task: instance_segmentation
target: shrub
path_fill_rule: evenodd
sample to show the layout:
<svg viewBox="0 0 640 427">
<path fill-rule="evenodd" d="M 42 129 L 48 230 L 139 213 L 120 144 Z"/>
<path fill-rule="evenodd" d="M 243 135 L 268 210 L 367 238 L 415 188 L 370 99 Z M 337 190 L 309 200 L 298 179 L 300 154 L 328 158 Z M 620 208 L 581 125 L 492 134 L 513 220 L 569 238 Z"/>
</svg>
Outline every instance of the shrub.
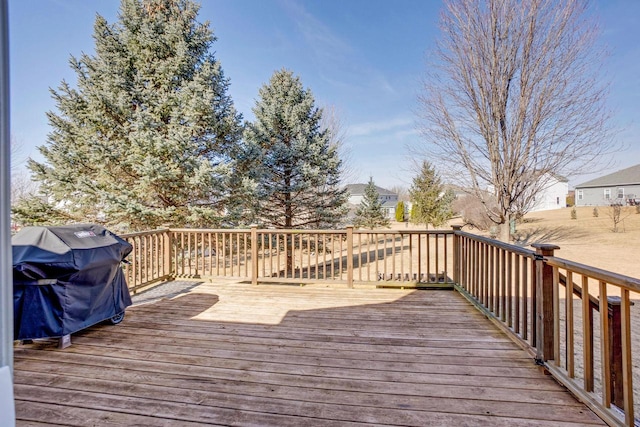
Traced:
<svg viewBox="0 0 640 427">
<path fill-rule="evenodd" d="M 476 197 L 472 195 L 467 195 L 457 198 L 453 203 L 453 210 L 461 216 L 465 224 L 469 225 L 483 231 L 489 230 L 495 224 L 489 217 L 481 201 Z M 493 203 L 491 207 L 496 207 Z"/>
<path fill-rule="evenodd" d="M 404 222 L 405 218 L 404 217 L 405 209 L 404 202 L 400 200 L 396 206 L 395 213 L 395 218 L 397 222 Z"/>
</svg>

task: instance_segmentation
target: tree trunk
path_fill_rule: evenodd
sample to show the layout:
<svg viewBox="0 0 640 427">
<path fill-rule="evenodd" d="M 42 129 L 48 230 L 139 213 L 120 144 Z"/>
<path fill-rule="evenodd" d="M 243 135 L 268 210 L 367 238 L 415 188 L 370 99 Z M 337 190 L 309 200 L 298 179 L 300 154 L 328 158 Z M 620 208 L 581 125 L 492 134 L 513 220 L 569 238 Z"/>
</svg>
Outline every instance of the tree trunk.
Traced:
<svg viewBox="0 0 640 427">
<path fill-rule="evenodd" d="M 510 232 L 510 222 L 511 218 L 510 214 L 506 214 L 505 221 L 504 223 L 500 224 L 499 225 L 499 239 L 504 242 L 506 243 L 510 243 L 511 239 Z"/>
<path fill-rule="evenodd" d="M 285 194 L 285 229 L 290 230 L 293 226 L 293 211 L 291 201 L 291 170 L 288 166 L 285 170 L 285 186 L 287 190 Z M 295 248 L 293 244 L 293 240 L 291 235 L 287 234 L 286 238 L 287 252 L 286 250 L 287 256 L 285 272 L 285 278 L 290 271 L 291 273 L 291 277 L 295 277 L 294 265 L 294 256 L 293 252 Z"/>
</svg>

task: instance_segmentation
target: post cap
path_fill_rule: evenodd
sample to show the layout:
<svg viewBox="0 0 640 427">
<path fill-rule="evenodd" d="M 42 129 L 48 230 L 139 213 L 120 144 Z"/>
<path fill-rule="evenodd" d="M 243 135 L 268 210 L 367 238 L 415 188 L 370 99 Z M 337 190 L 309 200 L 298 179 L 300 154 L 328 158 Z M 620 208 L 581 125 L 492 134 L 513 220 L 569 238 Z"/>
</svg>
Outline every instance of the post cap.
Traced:
<svg viewBox="0 0 640 427">
<path fill-rule="evenodd" d="M 560 249 L 560 247 L 556 245 L 552 244 L 539 243 L 535 243 L 530 246 L 534 247 L 537 251 L 538 252 L 552 252 L 556 250 Z"/>
</svg>

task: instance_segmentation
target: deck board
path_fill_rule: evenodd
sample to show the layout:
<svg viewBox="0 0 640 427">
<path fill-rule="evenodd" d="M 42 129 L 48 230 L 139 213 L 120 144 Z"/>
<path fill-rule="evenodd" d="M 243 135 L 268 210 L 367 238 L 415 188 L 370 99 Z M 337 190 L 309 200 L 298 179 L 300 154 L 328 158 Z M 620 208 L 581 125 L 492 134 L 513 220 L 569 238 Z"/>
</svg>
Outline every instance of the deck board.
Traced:
<svg viewBox="0 0 640 427">
<path fill-rule="evenodd" d="M 529 357 L 454 291 L 421 291 L 386 289 L 352 289 L 234 284 L 204 284 L 177 298 L 131 307 L 120 326 L 99 325 L 73 335 L 71 347 L 60 351 L 49 341 L 15 346 L 15 390 L 18 425 L 62 424 L 69 425 L 254 425 L 259 426 L 386 425 L 423 426 L 435 425 L 548 426 L 604 425 L 600 419 L 553 380 L 541 372 Z"/>
</svg>

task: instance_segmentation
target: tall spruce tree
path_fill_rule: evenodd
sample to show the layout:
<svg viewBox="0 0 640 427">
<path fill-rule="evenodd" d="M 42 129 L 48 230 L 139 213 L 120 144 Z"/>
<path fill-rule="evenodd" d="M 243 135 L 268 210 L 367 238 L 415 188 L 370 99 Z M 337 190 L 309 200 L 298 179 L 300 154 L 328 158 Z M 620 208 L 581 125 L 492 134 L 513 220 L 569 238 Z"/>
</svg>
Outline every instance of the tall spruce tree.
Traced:
<svg viewBox="0 0 640 427">
<path fill-rule="evenodd" d="M 411 218 L 411 222 L 418 224 L 424 224 L 428 229 L 428 223 L 436 227 L 440 226 L 453 216 L 452 209 L 452 204 L 454 197 L 453 191 L 446 191 L 439 176 L 436 172 L 434 167 L 427 161 L 423 161 L 418 174 L 413 180 L 412 185 L 409 192 L 412 203 Z"/>
<path fill-rule="evenodd" d="M 117 24 L 109 24 L 102 16 L 97 16 L 94 26 L 95 54 L 71 58 L 70 63 L 77 76 L 77 88 L 63 81 L 57 90 L 51 90 L 58 111 L 47 113 L 51 129 L 47 143 L 39 148 L 46 162 L 30 161 L 29 166 L 51 203 L 50 208 L 62 210 L 76 220 L 97 221 L 134 230 L 158 226 L 167 223 L 177 226 L 211 226 L 219 223 L 228 197 L 227 184 L 232 166 L 231 158 L 241 137 L 241 119 L 227 93 L 229 84 L 211 50 L 215 38 L 207 23 L 197 23 L 198 5 L 189 0 L 122 0 Z M 21 214 L 28 222 L 28 204 Z"/>
<path fill-rule="evenodd" d="M 258 101 L 253 109 L 256 121 L 248 124 L 244 133 L 247 146 L 252 153 L 253 165 L 251 172 L 256 184 L 256 197 L 253 202 L 253 208 L 256 213 L 256 220 L 268 226 L 279 228 L 318 228 L 335 226 L 344 215 L 347 197 L 346 191 L 340 187 L 341 161 L 338 155 L 338 145 L 331 142 L 330 130 L 321 127 L 322 110 L 316 107 L 312 91 L 304 88 L 299 78 L 286 70 L 279 70 L 274 73 L 269 82 L 260 89 Z"/>
<path fill-rule="evenodd" d="M 382 207 L 382 202 L 379 193 L 371 176 L 370 179 L 364 191 L 363 199 L 356 209 L 355 215 L 354 226 L 372 229 L 382 227 L 388 227 L 390 222 L 388 218 L 384 214 Z"/>
</svg>

